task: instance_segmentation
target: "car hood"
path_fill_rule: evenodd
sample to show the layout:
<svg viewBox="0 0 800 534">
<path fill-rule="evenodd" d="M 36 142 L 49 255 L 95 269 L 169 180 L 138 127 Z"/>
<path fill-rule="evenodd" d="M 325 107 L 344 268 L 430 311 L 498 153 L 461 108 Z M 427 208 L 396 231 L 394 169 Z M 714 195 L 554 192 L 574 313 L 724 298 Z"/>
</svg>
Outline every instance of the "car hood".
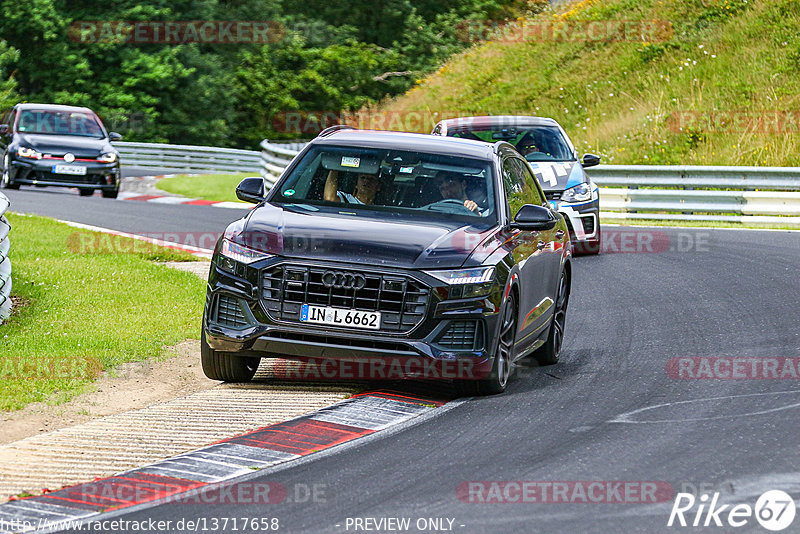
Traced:
<svg viewBox="0 0 800 534">
<path fill-rule="evenodd" d="M 585 174 L 582 166 L 576 161 L 568 161 L 564 162 L 529 162 L 532 169 L 541 186 L 544 191 L 562 191 L 585 181 Z"/>
<path fill-rule="evenodd" d="M 492 226 L 477 227 L 458 221 L 401 220 L 391 221 L 373 218 L 368 215 L 349 215 L 336 212 L 325 212 L 310 206 L 306 209 L 294 207 L 283 208 L 267 203 L 253 210 L 247 218 L 231 226 L 226 234 L 241 234 L 235 241 L 247 243 L 257 249 L 291 258 L 333 261 L 408 268 L 457 268 L 473 262 L 467 261 L 475 249 L 498 229 Z"/>
<path fill-rule="evenodd" d="M 100 139 L 88 137 L 65 135 L 31 134 L 19 134 L 19 144 L 29 147 L 46 154 L 59 155 L 63 155 L 67 153 L 72 153 L 77 157 L 95 157 L 105 152 L 110 152 L 114 151 L 107 139 Z"/>
</svg>

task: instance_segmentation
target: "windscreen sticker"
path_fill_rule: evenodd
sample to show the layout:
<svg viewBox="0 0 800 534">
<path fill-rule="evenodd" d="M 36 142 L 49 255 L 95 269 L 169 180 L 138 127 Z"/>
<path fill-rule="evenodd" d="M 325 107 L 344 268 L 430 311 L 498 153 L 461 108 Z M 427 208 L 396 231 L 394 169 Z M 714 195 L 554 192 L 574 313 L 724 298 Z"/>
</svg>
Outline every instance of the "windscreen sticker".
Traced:
<svg viewBox="0 0 800 534">
<path fill-rule="evenodd" d="M 400 167 L 399 172 L 399 173 L 408 174 L 412 173 L 413 171 L 413 167 Z"/>
<path fill-rule="evenodd" d="M 295 194 L 295 190 L 293 189 L 287 189 L 284 193 L 285 196 L 292 196 Z"/>
<path fill-rule="evenodd" d="M 351 167 L 356 168 L 360 167 L 360 158 L 356 157 L 351 157 L 343 156 L 341 160 L 341 167 Z"/>
</svg>

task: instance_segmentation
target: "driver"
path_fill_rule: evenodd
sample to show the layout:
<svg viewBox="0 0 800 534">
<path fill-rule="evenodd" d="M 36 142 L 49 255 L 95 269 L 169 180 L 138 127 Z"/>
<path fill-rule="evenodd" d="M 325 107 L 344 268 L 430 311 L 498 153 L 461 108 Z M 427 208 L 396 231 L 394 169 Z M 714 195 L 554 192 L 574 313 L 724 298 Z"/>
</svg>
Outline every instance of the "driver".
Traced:
<svg viewBox="0 0 800 534">
<path fill-rule="evenodd" d="M 464 206 L 471 211 L 476 212 L 480 211 L 477 203 L 469 199 L 466 192 L 466 180 L 463 175 L 451 172 L 439 172 L 435 178 L 435 183 L 443 199 L 453 199 L 462 201 Z"/>
<path fill-rule="evenodd" d="M 379 189 L 379 181 L 377 176 L 372 174 L 362 173 L 358 174 L 355 188 L 353 194 L 351 194 L 338 190 L 338 171 L 331 170 L 328 174 L 325 185 L 324 192 L 324 197 L 325 201 L 361 204 L 373 204 L 377 193 Z"/>
</svg>

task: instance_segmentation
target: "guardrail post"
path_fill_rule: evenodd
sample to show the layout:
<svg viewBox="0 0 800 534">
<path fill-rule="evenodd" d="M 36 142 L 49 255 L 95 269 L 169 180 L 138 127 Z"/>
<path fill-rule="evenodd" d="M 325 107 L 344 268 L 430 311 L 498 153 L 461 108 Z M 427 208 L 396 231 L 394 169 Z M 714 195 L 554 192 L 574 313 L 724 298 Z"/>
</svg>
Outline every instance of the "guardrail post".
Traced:
<svg viewBox="0 0 800 534">
<path fill-rule="evenodd" d="M 10 293 L 12 288 L 11 271 L 11 261 L 9 257 L 10 249 L 10 242 L 9 235 L 11 226 L 5 215 L 10 203 L 6 196 L 0 193 L 0 325 L 10 316 L 12 303 Z"/>
</svg>

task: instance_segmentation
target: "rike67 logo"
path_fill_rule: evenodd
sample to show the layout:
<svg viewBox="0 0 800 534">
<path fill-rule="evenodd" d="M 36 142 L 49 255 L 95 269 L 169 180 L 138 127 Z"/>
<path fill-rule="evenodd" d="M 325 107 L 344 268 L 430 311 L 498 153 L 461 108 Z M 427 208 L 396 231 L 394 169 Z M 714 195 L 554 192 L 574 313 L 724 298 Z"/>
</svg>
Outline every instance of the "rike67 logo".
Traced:
<svg viewBox="0 0 800 534">
<path fill-rule="evenodd" d="M 712 497 L 704 493 L 697 499 L 692 493 L 677 493 L 667 526 L 720 527 L 741 527 L 747 525 L 754 517 L 763 528 L 772 531 L 782 531 L 791 525 L 796 515 L 796 508 L 795 503 L 789 494 L 780 490 L 771 490 L 762 494 L 757 500 L 754 508 L 745 503 L 735 504 L 718 504 L 720 493 L 716 491 Z"/>
</svg>

